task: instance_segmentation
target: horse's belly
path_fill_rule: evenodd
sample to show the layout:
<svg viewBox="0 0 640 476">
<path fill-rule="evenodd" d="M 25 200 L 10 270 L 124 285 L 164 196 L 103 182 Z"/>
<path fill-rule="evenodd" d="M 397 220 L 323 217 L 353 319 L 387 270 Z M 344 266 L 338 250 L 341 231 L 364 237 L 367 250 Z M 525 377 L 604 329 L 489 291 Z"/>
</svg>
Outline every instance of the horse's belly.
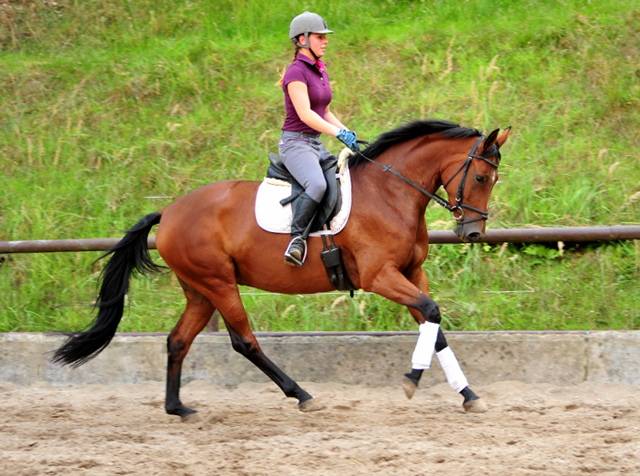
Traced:
<svg viewBox="0 0 640 476">
<path fill-rule="evenodd" d="M 306 294 L 334 291 L 320 257 L 322 246 L 320 238 L 310 238 L 309 243 L 309 249 L 306 261 L 302 267 L 292 267 L 284 262 L 284 252 L 288 244 L 290 237 L 285 235 L 276 235 L 264 232 L 269 236 L 258 242 L 252 248 L 236 255 L 234 259 L 236 266 L 236 277 L 238 284 L 254 287 L 265 291 L 288 294 Z"/>
</svg>

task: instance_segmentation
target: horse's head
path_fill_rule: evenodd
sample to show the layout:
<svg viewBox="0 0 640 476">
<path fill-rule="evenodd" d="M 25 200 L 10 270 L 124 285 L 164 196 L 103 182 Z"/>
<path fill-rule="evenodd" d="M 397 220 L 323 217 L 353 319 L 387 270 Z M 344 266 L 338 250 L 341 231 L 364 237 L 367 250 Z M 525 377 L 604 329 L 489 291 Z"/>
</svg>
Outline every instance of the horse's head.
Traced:
<svg viewBox="0 0 640 476">
<path fill-rule="evenodd" d="M 506 142 L 511 128 L 507 129 L 499 135 L 499 129 L 494 130 L 485 140 L 481 137 L 476 140 L 473 148 L 464 161 L 460 162 L 459 155 L 452 158 L 443 169 L 443 177 L 447 179 L 443 186 L 447 192 L 452 213 L 458 222 L 454 230 L 457 236 L 465 242 L 478 242 L 484 237 L 488 210 L 489 198 L 493 188 L 498 179 L 498 168 L 500 160 L 499 148 Z"/>
</svg>

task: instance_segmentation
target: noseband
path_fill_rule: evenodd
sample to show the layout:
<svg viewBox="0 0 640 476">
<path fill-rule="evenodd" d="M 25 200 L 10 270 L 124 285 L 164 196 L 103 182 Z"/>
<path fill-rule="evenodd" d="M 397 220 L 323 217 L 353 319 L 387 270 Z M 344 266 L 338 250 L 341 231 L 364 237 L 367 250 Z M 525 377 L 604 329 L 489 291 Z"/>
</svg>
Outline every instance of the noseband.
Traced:
<svg viewBox="0 0 640 476">
<path fill-rule="evenodd" d="M 480 159 L 494 167 L 498 168 L 500 161 L 500 153 L 496 142 L 489 151 L 493 153 L 489 156 L 495 156 L 498 161 L 494 162 L 483 156 L 476 154 L 477 149 L 480 144 L 485 138 L 482 134 L 477 140 L 467 158 L 452 177 L 443 186 L 444 190 L 462 170 L 462 176 L 454 206 L 450 205 L 448 201 L 438 195 L 429 192 L 401 174 L 392 169 L 392 165 L 383 165 L 363 155 L 360 151 L 356 151 L 359 155 L 368 161 L 383 168 L 383 172 L 389 171 L 422 193 L 430 198 L 453 214 L 454 219 L 457 221 L 459 226 L 482 220 L 487 220 L 489 215 L 488 211 L 484 211 L 469 205 L 463 203 L 463 195 L 468 173 L 471 163 L 474 158 Z M 464 216 L 464 209 L 478 213 L 481 217 L 465 221 Z M 367 145 L 363 140 L 357 142 Z M 495 155 L 492 151 L 495 147 Z"/>
</svg>

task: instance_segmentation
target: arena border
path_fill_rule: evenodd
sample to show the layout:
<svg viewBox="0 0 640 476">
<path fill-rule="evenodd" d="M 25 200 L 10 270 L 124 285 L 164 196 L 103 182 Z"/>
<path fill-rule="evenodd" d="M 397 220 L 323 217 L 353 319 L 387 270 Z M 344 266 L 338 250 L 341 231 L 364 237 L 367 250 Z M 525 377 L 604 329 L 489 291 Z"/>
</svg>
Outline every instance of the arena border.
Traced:
<svg viewBox="0 0 640 476">
<path fill-rule="evenodd" d="M 640 331 L 506 331 L 502 332 L 448 332 L 447 337 L 470 381 L 475 385 L 486 385 L 500 381 L 517 381 L 525 383 L 547 383 L 560 386 L 587 382 L 640 384 Z M 417 337 L 417 332 L 310 332 L 300 333 L 255 333 L 262 347 L 270 358 L 299 382 L 329 382 L 378 386 L 397 385 L 402 374 L 409 370 L 411 356 Z M 49 362 L 47 353 L 58 347 L 64 340 L 65 336 L 39 333 L 0 333 L 0 380 L 19 385 L 46 384 L 57 387 L 88 384 L 109 385 L 139 383 L 145 381 L 164 381 L 166 369 L 166 334 L 117 334 L 110 345 L 100 356 L 79 368 L 60 367 Z M 183 372 L 183 383 L 195 380 L 211 381 L 221 386 L 234 387 L 244 382 L 264 382 L 268 380 L 260 371 L 232 349 L 228 334 L 220 333 L 201 333 L 196 339 L 185 361 Z M 431 370 L 424 374 L 421 386 L 426 387 L 446 381 L 435 358 Z"/>
<path fill-rule="evenodd" d="M 477 243 L 497 244 L 508 243 L 548 243 L 567 242 L 571 243 L 630 240 L 640 239 L 640 225 L 617 225 L 610 226 L 563 227 L 555 228 L 542 227 L 518 229 L 487 229 L 484 238 Z M 38 240 L 26 241 L 0 241 L 0 253 L 38 253 L 92 251 L 105 251 L 116 245 L 121 238 L 99 238 L 95 239 Z M 429 230 L 429 244 L 463 244 L 461 240 L 453 231 Z M 150 249 L 156 249 L 155 237 L 150 237 L 147 242 Z"/>
</svg>

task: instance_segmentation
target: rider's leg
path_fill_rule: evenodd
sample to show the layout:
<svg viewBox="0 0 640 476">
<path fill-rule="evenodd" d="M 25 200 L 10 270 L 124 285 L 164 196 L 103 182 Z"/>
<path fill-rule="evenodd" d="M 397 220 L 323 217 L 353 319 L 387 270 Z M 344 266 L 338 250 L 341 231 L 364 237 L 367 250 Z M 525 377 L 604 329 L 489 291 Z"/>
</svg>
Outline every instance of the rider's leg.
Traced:
<svg viewBox="0 0 640 476">
<path fill-rule="evenodd" d="M 297 181 L 306 189 L 292 204 L 293 213 L 292 232 L 292 239 L 285 253 L 285 261 L 289 264 L 295 266 L 302 266 L 306 253 L 306 242 L 315 213 L 319 203 L 322 199 L 326 189 L 326 183 L 320 164 L 320 160 L 325 158 L 328 153 L 319 138 L 304 137 L 297 133 L 290 133 L 285 131 L 282 135 L 280 146 L 280 154 L 284 164 Z"/>
<path fill-rule="evenodd" d="M 292 204 L 293 214 L 291 233 L 292 239 L 285 253 L 285 263 L 295 266 L 302 266 L 306 253 L 306 241 L 310 232 L 311 225 L 316 213 L 318 203 L 304 191 Z"/>
</svg>

